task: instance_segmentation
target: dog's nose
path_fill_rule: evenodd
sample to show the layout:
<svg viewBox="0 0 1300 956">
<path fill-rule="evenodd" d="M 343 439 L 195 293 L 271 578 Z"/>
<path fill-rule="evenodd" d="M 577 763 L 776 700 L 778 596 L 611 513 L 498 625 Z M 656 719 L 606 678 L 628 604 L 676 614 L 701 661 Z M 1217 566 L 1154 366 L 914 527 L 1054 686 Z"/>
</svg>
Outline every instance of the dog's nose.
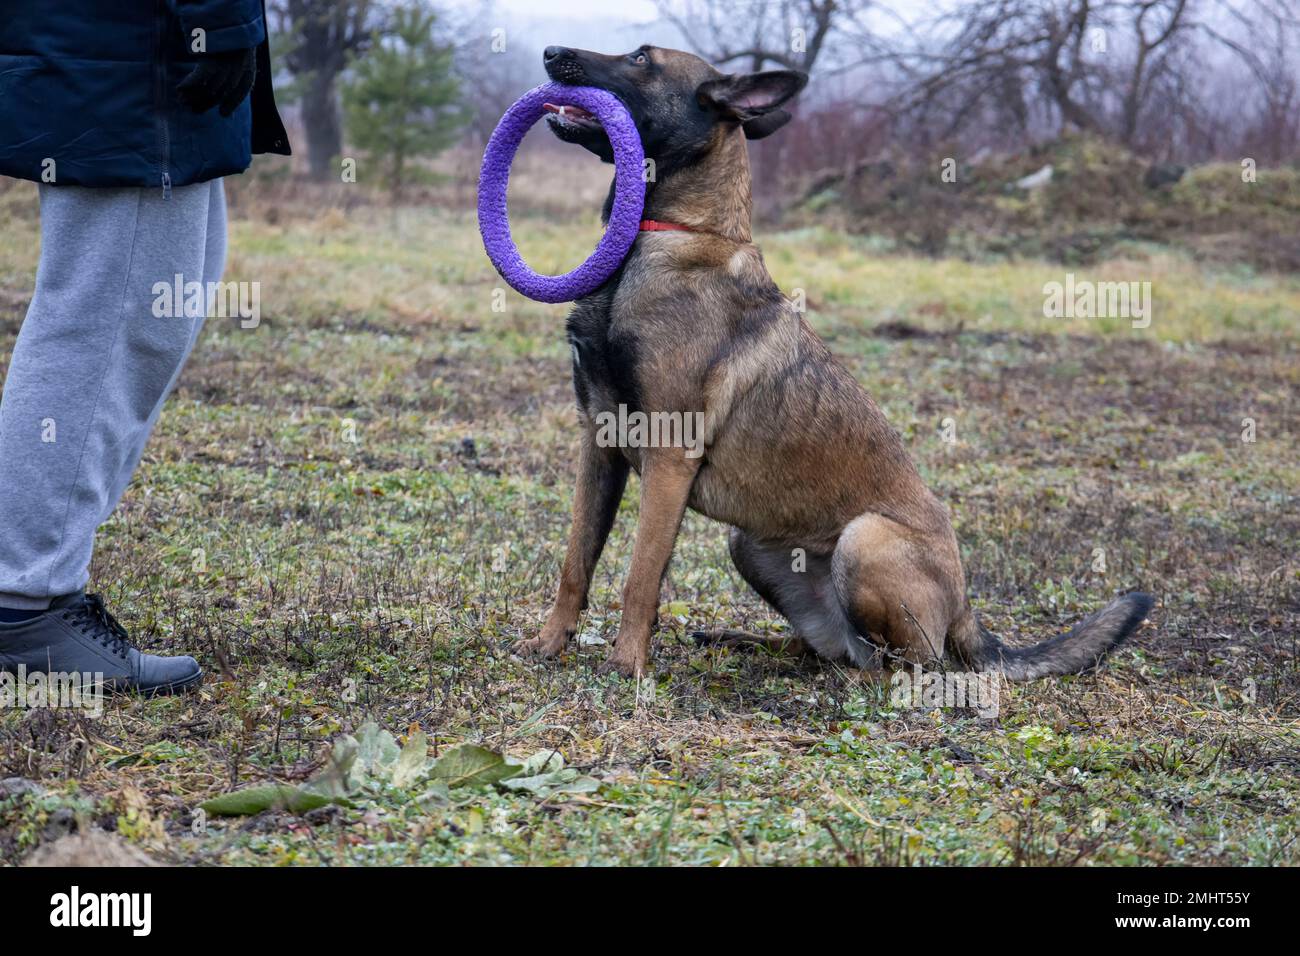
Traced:
<svg viewBox="0 0 1300 956">
<path fill-rule="evenodd" d="M 570 54 L 571 51 L 567 48 L 559 46 L 547 46 L 543 53 L 544 63 L 549 63 L 555 60 Z"/>
</svg>

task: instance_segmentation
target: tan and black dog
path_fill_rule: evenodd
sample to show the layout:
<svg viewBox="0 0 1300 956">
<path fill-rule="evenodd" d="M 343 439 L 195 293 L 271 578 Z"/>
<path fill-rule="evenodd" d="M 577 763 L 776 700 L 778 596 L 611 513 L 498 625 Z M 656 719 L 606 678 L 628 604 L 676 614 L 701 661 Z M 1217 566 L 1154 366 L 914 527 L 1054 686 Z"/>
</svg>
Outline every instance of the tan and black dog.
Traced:
<svg viewBox="0 0 1300 956">
<path fill-rule="evenodd" d="M 578 406 L 584 425 L 572 525 L 556 601 L 539 636 L 518 642 L 520 653 L 556 656 L 574 633 L 631 467 L 640 474 L 640 514 L 619 631 L 605 666 L 628 676 L 645 672 L 663 579 L 686 507 L 732 526 L 729 550 L 740 573 L 819 655 L 875 667 L 883 656 L 924 664 L 950 657 L 963 666 L 1022 679 L 1087 671 L 1141 624 L 1153 602 L 1144 593 L 1125 594 L 1066 633 L 1024 649 L 1009 648 L 980 625 L 968 602 L 958 545 L 945 508 L 924 485 L 908 453 L 876 404 L 831 353 L 773 282 L 750 235 L 751 184 L 745 139 L 770 135 L 790 118 L 780 107 L 803 88 L 807 76 L 790 70 L 726 76 L 695 55 L 647 46 L 625 55 L 605 55 L 559 47 L 546 48 L 543 62 L 553 81 L 608 89 L 630 109 L 656 173 L 647 190 L 644 230 L 619 271 L 601 289 L 576 303 L 567 323 Z M 703 447 L 618 447 L 600 439 L 596 419 L 620 408 L 695 416 L 702 423 Z M 556 135 L 612 162 L 611 147 L 595 117 L 568 107 L 549 119 Z"/>
</svg>

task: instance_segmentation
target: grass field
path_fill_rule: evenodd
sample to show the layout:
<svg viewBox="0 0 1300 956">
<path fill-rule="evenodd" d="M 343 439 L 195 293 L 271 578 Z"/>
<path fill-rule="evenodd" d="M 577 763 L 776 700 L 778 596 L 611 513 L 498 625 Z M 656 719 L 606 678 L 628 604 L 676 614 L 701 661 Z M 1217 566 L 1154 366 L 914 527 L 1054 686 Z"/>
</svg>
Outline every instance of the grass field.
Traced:
<svg viewBox="0 0 1300 956">
<path fill-rule="evenodd" d="M 211 320 L 120 510 L 103 530 L 92 579 L 147 650 L 196 653 L 210 676 L 201 694 L 176 700 L 111 702 L 101 719 L 50 711 L 0 713 L 0 777 L 25 777 L 40 786 L 0 790 L 0 860 L 13 863 L 71 828 L 108 830 L 158 861 L 189 863 L 870 864 L 1294 864 L 1300 861 L 1300 501 L 1300 281 L 1236 268 L 1219 272 L 1152 245 L 1078 272 L 1082 277 L 1152 281 L 1153 322 L 1044 319 L 1042 284 L 1063 279 L 1066 268 L 1041 262 L 969 263 L 883 255 L 871 240 L 812 230 L 758 234 L 769 266 L 785 290 L 804 289 L 812 323 L 882 405 L 954 517 L 975 601 L 991 628 L 1018 643 L 1055 634 L 1117 592 L 1141 587 L 1158 597 L 1150 622 L 1100 675 L 1005 687 L 1000 716 L 894 708 L 887 687 L 839 666 L 693 644 L 697 627 L 782 628 L 729 565 L 724 528 L 688 515 L 664 592 L 652 679 L 636 684 L 595 672 L 614 630 L 636 514 L 635 478 L 599 569 L 578 645 L 559 662 L 521 662 L 508 647 L 538 628 L 551 596 L 567 526 L 576 443 L 562 308 L 507 295 L 505 312 L 492 311 L 498 279 L 483 256 L 472 218 L 428 209 L 359 208 L 234 221 L 229 277 L 262 283 L 262 325 Z M 441 758 L 465 742 L 515 757 L 556 750 L 584 783 L 550 792 L 367 777 L 344 804 L 233 817 L 195 814 L 201 802 L 254 783 L 298 784 L 329 770 L 330 743 L 371 721 Z M 0 355 L 7 356 L 29 296 L 38 248 L 31 196 L 10 194 L 0 244 Z M 598 231 L 521 218 L 522 247 L 539 269 L 574 265 Z"/>
</svg>

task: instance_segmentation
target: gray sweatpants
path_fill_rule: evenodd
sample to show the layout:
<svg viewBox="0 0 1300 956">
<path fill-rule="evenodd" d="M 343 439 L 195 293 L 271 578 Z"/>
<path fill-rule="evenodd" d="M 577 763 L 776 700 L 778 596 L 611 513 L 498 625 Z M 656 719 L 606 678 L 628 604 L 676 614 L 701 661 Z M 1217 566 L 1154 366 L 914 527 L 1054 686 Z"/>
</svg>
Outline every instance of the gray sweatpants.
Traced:
<svg viewBox="0 0 1300 956">
<path fill-rule="evenodd" d="M 96 529 L 114 510 L 139 462 L 146 441 L 200 331 L 206 308 L 185 310 L 179 302 L 158 317 L 159 283 L 217 282 L 224 268 L 226 221 L 223 185 L 220 180 L 173 189 L 168 200 L 160 189 L 40 186 L 41 248 L 35 291 L 12 353 L 0 400 L 0 606 L 40 610 L 53 598 L 85 588 Z"/>
</svg>

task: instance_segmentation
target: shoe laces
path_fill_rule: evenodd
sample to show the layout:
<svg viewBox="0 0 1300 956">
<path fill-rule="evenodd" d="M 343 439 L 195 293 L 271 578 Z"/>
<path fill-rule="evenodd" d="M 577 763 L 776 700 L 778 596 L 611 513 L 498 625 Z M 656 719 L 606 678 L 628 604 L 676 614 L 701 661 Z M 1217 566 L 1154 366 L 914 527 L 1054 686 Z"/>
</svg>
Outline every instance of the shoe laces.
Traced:
<svg viewBox="0 0 1300 956">
<path fill-rule="evenodd" d="M 66 618 L 79 627 L 83 633 L 95 639 L 103 646 L 118 655 L 125 657 L 130 646 L 128 633 L 109 611 L 98 594 L 86 594 L 83 602 L 68 609 L 65 613 Z"/>
</svg>

